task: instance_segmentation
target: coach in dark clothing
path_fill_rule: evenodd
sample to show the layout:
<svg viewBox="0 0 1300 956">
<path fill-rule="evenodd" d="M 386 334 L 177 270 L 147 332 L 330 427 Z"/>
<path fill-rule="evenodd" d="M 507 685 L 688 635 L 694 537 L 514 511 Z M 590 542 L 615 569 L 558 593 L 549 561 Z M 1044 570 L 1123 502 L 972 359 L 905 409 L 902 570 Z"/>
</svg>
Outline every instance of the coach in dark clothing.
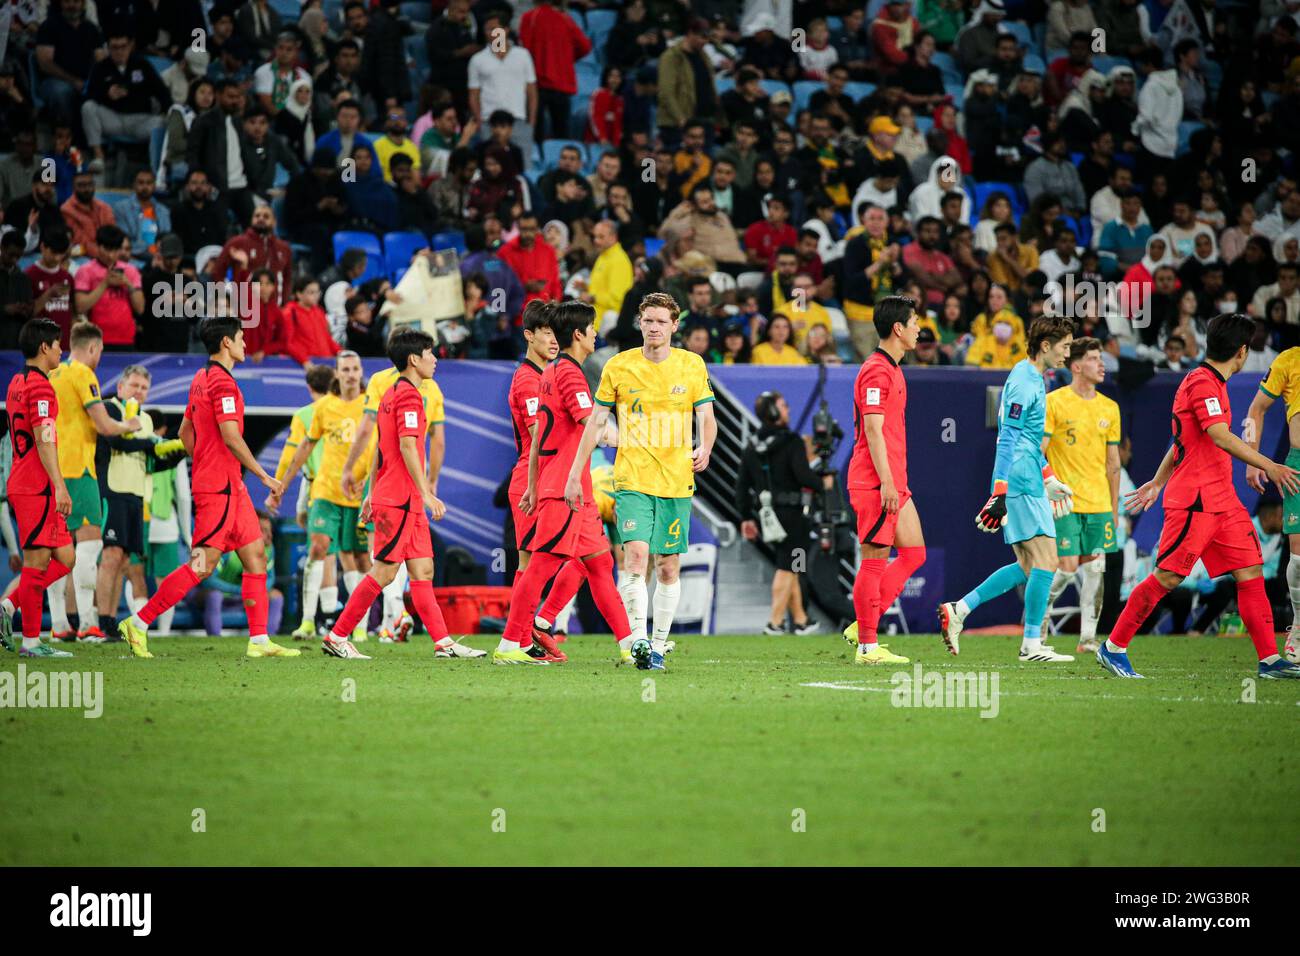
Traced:
<svg viewBox="0 0 1300 956">
<path fill-rule="evenodd" d="M 791 613 L 796 633 L 810 633 L 813 627 L 804 612 L 798 575 L 807 568 L 811 529 L 803 508 L 803 488 L 830 488 L 833 477 L 817 475 L 809 465 L 807 449 L 802 437 L 789 428 L 789 408 L 780 393 L 769 391 L 761 394 L 754 405 L 761 424 L 760 430 L 743 454 L 736 490 L 736 508 L 742 518 L 741 531 L 748 540 L 763 538 L 760 516 L 762 492 L 770 492 L 772 509 L 786 536 L 779 542 L 771 542 L 777 571 L 772 587 L 772 613 L 766 633 L 783 632 L 786 610 Z"/>
</svg>

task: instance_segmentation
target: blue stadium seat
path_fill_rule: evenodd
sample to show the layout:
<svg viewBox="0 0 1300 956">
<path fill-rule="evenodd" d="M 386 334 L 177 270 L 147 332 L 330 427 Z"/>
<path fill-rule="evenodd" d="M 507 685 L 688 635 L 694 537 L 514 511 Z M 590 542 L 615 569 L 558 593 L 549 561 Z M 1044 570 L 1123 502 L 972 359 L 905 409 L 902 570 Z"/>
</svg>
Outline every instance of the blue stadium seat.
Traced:
<svg viewBox="0 0 1300 956">
<path fill-rule="evenodd" d="M 645 237 L 644 242 L 645 256 L 652 257 L 658 254 L 664 245 L 664 241 L 660 239 L 652 237 Z"/>
<path fill-rule="evenodd" d="M 296 0 L 270 0 L 270 5 L 281 17 L 296 23 L 302 12 L 301 8 L 302 4 Z"/>
<path fill-rule="evenodd" d="M 361 282 L 384 276 L 384 254 L 380 240 L 373 234 L 366 232 L 345 230 L 333 234 L 333 246 L 336 263 L 346 250 L 355 248 L 364 251 L 367 256 L 366 272 L 359 278 Z"/>
<path fill-rule="evenodd" d="M 404 2 L 400 4 L 400 11 L 403 16 L 414 22 L 428 24 L 432 22 L 433 18 L 432 5 L 426 0 L 420 0 L 420 2 Z"/>
<path fill-rule="evenodd" d="M 934 122 L 932 116 L 924 116 L 919 114 L 915 116 L 915 121 L 918 132 L 923 136 L 933 128 Z"/>
<path fill-rule="evenodd" d="M 587 102 L 600 88 L 600 74 L 581 70 L 576 72 L 577 91 L 575 99 L 579 101 L 575 106 L 580 106 L 585 114 Z"/>
<path fill-rule="evenodd" d="M 1093 54 L 1091 61 L 1092 68 L 1100 72 L 1103 76 L 1108 74 L 1110 70 L 1117 66 L 1123 65 L 1132 68 L 1132 63 L 1128 58 L 1097 54 Z"/>
<path fill-rule="evenodd" d="M 951 54 L 943 52 L 936 52 L 932 59 L 932 64 L 940 69 L 944 83 L 954 82 L 964 82 L 964 77 L 954 58 Z"/>
<path fill-rule="evenodd" d="M 413 63 L 420 74 L 428 73 L 430 67 L 425 42 L 424 35 L 418 33 L 405 38 L 405 49 L 409 61 Z"/>
<path fill-rule="evenodd" d="M 876 89 L 876 85 L 868 82 L 850 82 L 845 84 L 845 93 L 853 99 L 855 103 L 859 102 L 864 98 L 869 96 L 874 93 Z"/>
<path fill-rule="evenodd" d="M 964 84 L 951 84 L 945 83 L 945 91 L 952 99 L 953 105 L 960 111 L 964 101 Z"/>
<path fill-rule="evenodd" d="M 592 142 L 586 144 L 586 161 L 588 166 L 594 171 L 604 150 L 605 152 L 606 147 L 599 143 Z"/>
<path fill-rule="evenodd" d="M 34 110 L 38 113 L 43 109 L 45 104 L 39 93 L 38 89 L 40 78 L 40 73 L 36 61 L 35 53 L 33 52 L 28 55 L 28 74 Z"/>
<path fill-rule="evenodd" d="M 1084 214 L 1077 220 L 1078 230 L 1077 234 L 1078 244 L 1085 248 L 1090 246 L 1092 235 L 1092 220 L 1090 215 Z"/>
<path fill-rule="evenodd" d="M 284 189 L 288 184 L 290 179 L 290 175 L 287 169 L 281 165 L 277 163 L 274 176 L 272 188 L 279 189 Z"/>
<path fill-rule="evenodd" d="M 825 84 L 820 81 L 803 80 L 793 83 L 793 106 L 796 112 L 807 109 L 810 99 L 816 92 L 825 88 Z"/>
<path fill-rule="evenodd" d="M 1019 21 L 1007 20 L 1003 20 L 1001 25 L 1004 32 L 1008 32 L 1015 36 L 1022 47 L 1034 47 L 1034 42 L 1030 28 L 1027 23 Z"/>
<path fill-rule="evenodd" d="M 715 76 L 714 82 L 717 95 L 720 97 L 726 92 L 734 89 L 734 80 L 729 77 Z"/>
<path fill-rule="evenodd" d="M 434 250 L 449 249 L 454 249 L 463 257 L 467 250 L 464 233 L 457 231 L 451 231 L 437 234 L 432 237 L 431 246 Z"/>
<path fill-rule="evenodd" d="M 760 81 L 762 87 L 767 93 L 769 97 L 778 92 L 791 92 L 789 85 L 784 82 L 775 80 L 764 79 Z"/>
<path fill-rule="evenodd" d="M 1045 62 L 1049 65 L 1056 60 L 1063 57 L 1068 57 L 1068 50 L 1059 48 L 1046 51 L 1044 58 Z"/>
<path fill-rule="evenodd" d="M 542 165 L 547 170 L 554 169 L 558 164 L 561 150 L 567 146 L 573 146 L 582 154 L 584 161 L 584 169 L 586 164 L 586 151 L 583 143 L 576 140 L 567 139 L 548 139 L 541 145 L 542 153 Z"/>
<path fill-rule="evenodd" d="M 826 19 L 828 27 L 833 34 L 843 28 L 843 21 L 841 17 L 835 16 L 828 16 Z"/>
<path fill-rule="evenodd" d="M 1026 53 L 1022 59 L 1022 66 L 1027 70 L 1033 70 L 1043 75 L 1046 71 L 1046 65 L 1042 57 L 1035 53 Z"/>
<path fill-rule="evenodd" d="M 336 29 L 341 28 L 343 23 L 343 0 L 323 0 L 322 10 L 330 26 Z"/>
<path fill-rule="evenodd" d="M 571 18 L 585 34 L 587 30 L 587 26 L 585 20 L 581 11 L 570 9 L 568 12 Z"/>
<path fill-rule="evenodd" d="M 971 184 L 970 178 L 964 180 L 971 194 L 972 220 L 977 221 L 985 203 L 991 193 L 1002 192 L 1006 194 L 1015 213 L 1023 214 L 1025 209 L 1015 185 L 1004 182 L 993 181 Z"/>
<path fill-rule="evenodd" d="M 1178 143 L 1176 151 L 1176 155 L 1181 156 L 1188 152 L 1190 148 L 1190 139 L 1193 134 L 1199 130 L 1205 127 L 1204 123 L 1193 121 L 1180 122 L 1178 129 Z"/>
<path fill-rule="evenodd" d="M 161 166 L 163 145 L 166 137 L 166 129 L 165 124 L 154 128 L 151 132 L 149 148 L 149 156 L 150 168 L 156 172 Z M 167 183 L 163 182 L 157 184 L 160 190 L 166 190 Z"/>
<path fill-rule="evenodd" d="M 430 248 L 425 236 L 416 232 L 389 232 L 383 238 L 384 258 L 387 272 L 394 283 L 398 281 L 398 275 L 409 267 L 412 256 L 422 249 Z"/>
<path fill-rule="evenodd" d="M 151 55 L 146 57 L 148 61 L 160 75 L 174 64 L 174 61 L 166 57 L 156 56 Z"/>
<path fill-rule="evenodd" d="M 587 28 L 587 35 L 592 41 L 594 50 L 601 62 L 605 63 L 605 49 L 608 38 L 618 19 L 618 11 L 603 9 L 594 9 L 586 12 Z"/>
</svg>

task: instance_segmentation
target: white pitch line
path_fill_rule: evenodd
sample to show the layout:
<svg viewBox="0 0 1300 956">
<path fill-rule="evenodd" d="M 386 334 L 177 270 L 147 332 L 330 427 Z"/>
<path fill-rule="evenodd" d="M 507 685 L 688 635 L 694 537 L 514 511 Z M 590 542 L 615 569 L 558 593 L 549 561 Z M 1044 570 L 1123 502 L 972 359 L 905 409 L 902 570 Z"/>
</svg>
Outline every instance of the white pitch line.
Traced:
<svg viewBox="0 0 1300 956">
<path fill-rule="evenodd" d="M 1239 705 L 1239 700 L 1219 700 L 1203 697 L 1144 697 L 1106 693 L 1092 694 L 1088 695 L 1055 693 L 1048 694 L 1020 691 L 1000 691 L 998 696 L 1068 698 L 1088 701 L 1102 699 L 1133 701 L 1190 702 Z M 799 686 L 805 687 L 858 692 L 893 693 L 894 687 L 861 686 L 852 682 L 801 682 Z M 1286 702 L 1257 699 L 1255 703 L 1279 706 L 1287 706 Z"/>
</svg>

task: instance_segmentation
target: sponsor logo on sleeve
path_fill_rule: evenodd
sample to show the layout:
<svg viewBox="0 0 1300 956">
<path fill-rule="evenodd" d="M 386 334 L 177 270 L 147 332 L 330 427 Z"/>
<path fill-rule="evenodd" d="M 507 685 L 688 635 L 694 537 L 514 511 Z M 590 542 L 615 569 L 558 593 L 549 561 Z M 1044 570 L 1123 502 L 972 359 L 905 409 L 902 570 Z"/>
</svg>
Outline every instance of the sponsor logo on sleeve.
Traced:
<svg viewBox="0 0 1300 956">
<path fill-rule="evenodd" d="M 526 400 L 526 412 L 527 416 L 531 417 L 536 415 L 539 407 L 539 397 L 532 397 L 527 399 Z"/>
<path fill-rule="evenodd" d="M 222 407 L 222 414 L 236 414 L 236 404 L 234 396 L 224 396 L 221 403 Z"/>
<path fill-rule="evenodd" d="M 1010 406 L 1008 414 L 1009 418 L 1017 420 L 1021 419 L 1023 411 L 1023 407 L 1022 404 L 1013 402 Z"/>
<path fill-rule="evenodd" d="M 581 409 L 588 409 L 592 407 L 592 403 L 589 394 L 585 391 L 581 391 L 576 394 L 577 403 Z"/>
<path fill-rule="evenodd" d="M 47 417 L 49 414 L 49 404 L 48 400 L 38 400 L 37 405 L 37 417 Z"/>
<path fill-rule="evenodd" d="M 1218 397 L 1208 397 L 1205 402 L 1207 413 L 1212 416 L 1217 416 L 1222 414 L 1221 406 Z"/>
<path fill-rule="evenodd" d="M 414 411 L 406 411 L 404 414 L 404 427 L 413 429 L 418 427 L 418 413 Z"/>
<path fill-rule="evenodd" d="M 866 404 L 870 406 L 878 406 L 881 402 L 881 394 L 879 388 L 868 388 L 866 391 Z"/>
</svg>

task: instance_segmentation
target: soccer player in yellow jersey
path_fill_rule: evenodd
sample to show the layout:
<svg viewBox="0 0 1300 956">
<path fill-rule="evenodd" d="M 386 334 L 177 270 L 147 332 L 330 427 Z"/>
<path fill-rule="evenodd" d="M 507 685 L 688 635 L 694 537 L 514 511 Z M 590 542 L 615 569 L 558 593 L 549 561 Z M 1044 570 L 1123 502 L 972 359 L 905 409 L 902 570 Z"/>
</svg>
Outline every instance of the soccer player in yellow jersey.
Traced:
<svg viewBox="0 0 1300 956">
<path fill-rule="evenodd" d="M 350 595 L 370 567 L 368 539 L 363 529 L 359 529 L 361 497 L 346 493 L 342 484 L 345 462 L 354 461 L 352 475 L 357 480 L 369 469 L 374 443 L 372 429 L 363 445 L 357 439 L 364 413 L 363 372 L 359 354 L 345 349 L 336 356 L 335 380 L 328 393 L 315 404 L 307 432 L 284 473 L 284 482 L 290 482 L 319 444 L 323 448 L 317 472 L 311 484 L 308 518 L 309 550 L 304 576 L 304 608 L 312 602 L 313 591 L 319 594 L 326 564 L 337 554 L 342 565 L 345 584 Z M 365 619 L 358 624 L 352 640 L 365 641 Z M 328 614 L 337 612 L 337 606 L 322 608 Z M 361 445 L 353 456 L 354 445 Z"/>
<path fill-rule="evenodd" d="M 76 639 L 89 643 L 103 643 L 106 638 L 97 621 L 95 599 L 98 560 L 102 547 L 102 507 L 95 457 L 98 436 L 120 436 L 140 429 L 140 421 L 135 416 L 122 423 L 111 419 L 104 407 L 96 370 L 103 352 L 102 331 L 92 323 L 81 321 L 71 328 L 69 357 L 49 374 L 60 407 L 57 420 L 59 466 L 72 500 L 72 510 L 66 521 L 76 543 L 76 561 L 71 576 L 79 623 L 75 636 L 68 621 L 64 577 L 55 582 L 49 592 L 53 641 Z"/>
<path fill-rule="evenodd" d="M 286 477 L 290 465 L 297 451 L 307 440 L 307 436 L 317 404 L 329 394 L 335 381 L 335 370 L 325 365 L 310 365 L 306 370 L 305 379 L 312 402 L 295 411 L 291 419 L 290 434 L 286 441 L 274 476 L 287 487 Z M 301 603 L 302 613 L 301 622 L 291 635 L 296 640 L 306 640 L 315 636 L 316 614 L 320 603 L 337 610 L 338 604 L 336 559 L 332 555 L 323 562 L 323 570 L 318 581 L 312 574 L 304 574 L 302 580 Z M 302 468 L 303 476 L 295 510 L 299 526 L 307 527 L 312 482 L 318 472 L 324 446 L 318 442 L 308 455 Z"/>
<path fill-rule="evenodd" d="M 1262 435 L 1264 415 L 1279 396 L 1284 400 L 1290 450 L 1285 463 L 1291 467 L 1300 467 L 1300 395 L 1300 347 L 1293 347 L 1285 350 L 1275 358 L 1249 408 L 1243 437 L 1252 448 L 1258 449 Z M 1287 534 L 1290 556 L 1287 567 L 1286 578 L 1293 614 L 1293 623 L 1289 626 L 1284 651 L 1285 658 L 1292 663 L 1300 663 L 1300 639 L 1296 638 L 1300 625 L 1300 495 L 1287 495 L 1283 492 L 1283 531 Z M 1261 494 L 1265 489 L 1266 478 L 1256 467 L 1247 466 L 1246 481 Z"/>
<path fill-rule="evenodd" d="M 364 496 L 363 482 L 355 479 L 355 458 L 374 432 L 380 402 L 387 390 L 393 386 L 399 377 L 398 370 L 390 365 L 370 379 L 365 392 L 364 415 L 354 445 L 344 469 L 344 491 L 355 497 Z M 440 388 L 433 378 L 422 381 L 419 387 L 423 398 L 429 438 L 429 446 L 427 458 L 428 480 L 431 491 L 436 496 L 439 475 L 445 454 L 445 400 Z M 396 576 L 383 590 L 384 606 L 381 641 L 404 640 L 412 621 L 405 611 L 403 596 L 408 579 L 405 563 L 399 565 Z M 447 656 L 439 649 L 438 656 Z"/>
<path fill-rule="evenodd" d="M 654 554 L 657 585 L 654 593 L 650 669 L 662 669 L 668 636 L 680 596 L 680 555 L 687 551 L 695 475 L 708 466 L 717 431 L 713 407 L 714 397 L 703 360 L 697 354 L 670 346 L 678 325 L 679 307 L 666 293 L 649 293 L 637 308 L 644 346 L 615 355 L 605 365 L 595 397 L 595 407 L 587 423 L 567 481 L 566 496 L 572 506 L 581 500 L 581 476 L 613 410 L 617 416 L 619 440 L 615 463 L 615 521 L 624 552 L 624 576 L 619 588 L 632 626 L 625 651 L 646 636 L 647 575 L 650 555 Z M 699 443 L 693 448 L 692 421 L 698 421 Z"/>
<path fill-rule="evenodd" d="M 1118 448 L 1121 440 L 1120 410 L 1116 402 L 1096 390 L 1105 377 L 1100 340 L 1083 336 L 1072 343 L 1068 364 L 1073 379 L 1069 385 L 1047 394 L 1043 450 L 1054 473 L 1073 490 L 1074 512 L 1055 516 L 1056 540 L 1059 561 L 1049 593 L 1047 610 L 1073 581 L 1080 596 L 1080 637 L 1076 653 L 1096 653 L 1098 643 L 1096 635 L 1103 597 L 1104 555 L 1117 549 L 1116 527 L 1121 466 Z"/>
</svg>

